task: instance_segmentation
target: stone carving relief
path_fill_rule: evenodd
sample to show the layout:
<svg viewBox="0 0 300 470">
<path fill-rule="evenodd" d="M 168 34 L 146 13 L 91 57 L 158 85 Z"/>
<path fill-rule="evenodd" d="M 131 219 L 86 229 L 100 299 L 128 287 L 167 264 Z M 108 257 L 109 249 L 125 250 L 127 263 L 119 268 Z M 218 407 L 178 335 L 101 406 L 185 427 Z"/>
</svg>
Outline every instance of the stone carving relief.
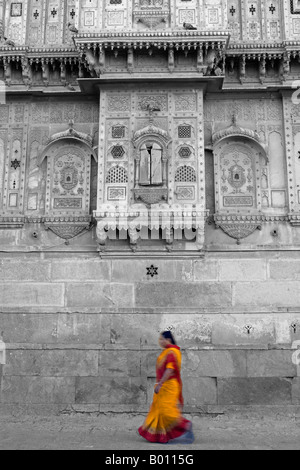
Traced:
<svg viewBox="0 0 300 470">
<path fill-rule="evenodd" d="M 61 238 L 68 240 L 75 237 L 89 227 L 91 220 L 90 212 L 91 200 L 91 154 L 96 158 L 92 148 L 92 138 L 88 135 L 76 131 L 71 122 L 69 130 L 52 136 L 49 141 L 40 158 L 40 167 L 45 159 L 47 159 L 46 199 L 45 214 L 45 227 L 53 232 Z"/>
<path fill-rule="evenodd" d="M 228 128 L 213 134 L 215 173 L 215 191 L 216 211 L 215 218 L 216 226 L 222 228 L 224 232 L 239 242 L 262 226 L 259 217 L 262 210 L 262 184 L 266 189 L 268 185 L 268 172 L 260 166 L 268 161 L 265 147 L 256 132 L 240 127 L 234 118 L 232 125 Z M 264 198 L 264 205 L 267 206 Z"/>
<path fill-rule="evenodd" d="M 169 0 L 134 0 L 133 21 L 139 28 L 144 27 L 151 29 L 162 28 L 169 24 L 170 18 L 170 9 Z"/>
</svg>

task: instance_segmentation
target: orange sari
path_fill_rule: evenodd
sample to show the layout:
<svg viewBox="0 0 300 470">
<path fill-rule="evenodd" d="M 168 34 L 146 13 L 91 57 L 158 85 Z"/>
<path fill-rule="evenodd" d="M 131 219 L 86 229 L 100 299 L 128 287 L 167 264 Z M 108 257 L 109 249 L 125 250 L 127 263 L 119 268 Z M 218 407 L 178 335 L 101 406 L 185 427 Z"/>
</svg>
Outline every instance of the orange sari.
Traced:
<svg viewBox="0 0 300 470">
<path fill-rule="evenodd" d="M 166 369 L 172 369 L 174 374 L 162 386 L 158 394 L 154 394 L 153 401 L 148 415 L 143 425 L 138 430 L 140 435 L 151 442 L 166 443 L 173 439 L 180 437 L 190 429 L 192 423 L 182 417 L 179 405 L 183 405 L 181 372 L 181 355 L 180 348 L 175 345 L 170 345 L 161 353 L 157 360 L 156 367 L 156 372 L 157 382 L 159 382 L 163 376 Z"/>
</svg>

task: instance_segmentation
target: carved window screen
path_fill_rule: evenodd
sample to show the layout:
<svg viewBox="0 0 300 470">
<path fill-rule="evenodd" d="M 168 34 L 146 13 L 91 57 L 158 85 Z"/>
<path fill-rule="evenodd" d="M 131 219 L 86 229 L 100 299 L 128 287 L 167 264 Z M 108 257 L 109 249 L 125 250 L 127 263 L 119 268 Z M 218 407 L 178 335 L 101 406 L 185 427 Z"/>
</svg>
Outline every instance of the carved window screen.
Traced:
<svg viewBox="0 0 300 470">
<path fill-rule="evenodd" d="M 196 173 L 194 169 L 190 166 L 185 165 L 178 168 L 175 177 L 175 182 L 196 182 Z"/>
<path fill-rule="evenodd" d="M 128 175 L 126 169 L 120 166 L 115 166 L 109 170 L 106 180 L 107 183 L 128 183 Z"/>
<path fill-rule="evenodd" d="M 181 138 L 191 138 L 192 134 L 191 126 L 187 125 L 182 125 L 178 127 L 178 137 Z"/>
<path fill-rule="evenodd" d="M 125 138 L 125 127 L 123 126 L 113 126 L 112 129 L 112 138 L 115 139 L 121 139 Z"/>
</svg>

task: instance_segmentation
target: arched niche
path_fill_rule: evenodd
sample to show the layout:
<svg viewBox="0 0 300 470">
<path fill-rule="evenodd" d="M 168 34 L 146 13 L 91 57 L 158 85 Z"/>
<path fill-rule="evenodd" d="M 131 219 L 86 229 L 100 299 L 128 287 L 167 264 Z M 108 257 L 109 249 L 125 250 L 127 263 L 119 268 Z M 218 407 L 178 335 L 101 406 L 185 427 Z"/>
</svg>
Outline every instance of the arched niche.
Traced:
<svg viewBox="0 0 300 470">
<path fill-rule="evenodd" d="M 136 132 L 134 136 L 133 143 L 135 150 L 135 177 L 134 188 L 135 199 L 149 205 L 167 201 L 168 197 L 168 184 L 167 180 L 169 153 L 168 148 L 171 142 L 171 140 L 166 131 L 149 124 L 149 126 Z"/>
<path fill-rule="evenodd" d="M 215 218 L 216 226 L 222 228 L 230 237 L 234 238 L 239 242 L 261 227 L 263 216 L 263 211 L 267 208 L 264 198 L 264 190 L 267 183 L 266 170 L 268 163 L 267 147 L 261 142 L 258 134 L 254 131 L 237 126 L 235 121 L 231 127 L 214 134 L 213 141 L 214 174 L 215 186 Z"/>
<path fill-rule="evenodd" d="M 261 212 L 262 206 L 262 167 L 267 165 L 268 159 L 266 148 L 260 139 L 257 133 L 251 130 L 239 127 L 235 124 L 228 129 L 213 135 L 214 174 L 215 178 L 215 190 L 216 212 L 227 213 L 254 213 Z"/>
<path fill-rule="evenodd" d="M 93 208 L 93 195 L 98 189 L 93 187 L 97 184 L 97 177 L 93 174 L 96 172 L 97 156 L 92 146 L 92 138 L 86 135 L 77 133 L 72 128 L 66 133 L 62 133 L 52 136 L 39 158 L 40 167 L 46 159 L 47 167 L 45 205 L 46 227 L 50 229 L 59 236 L 67 240 L 73 238 L 85 229 L 89 227 L 91 220 L 91 215 Z"/>
</svg>

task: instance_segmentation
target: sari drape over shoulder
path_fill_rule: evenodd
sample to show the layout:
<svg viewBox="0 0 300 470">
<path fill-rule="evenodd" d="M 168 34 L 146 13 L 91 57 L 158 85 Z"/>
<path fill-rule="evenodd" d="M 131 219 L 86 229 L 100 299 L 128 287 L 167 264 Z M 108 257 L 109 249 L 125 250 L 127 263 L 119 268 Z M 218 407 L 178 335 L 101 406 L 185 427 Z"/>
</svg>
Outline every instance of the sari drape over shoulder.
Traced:
<svg viewBox="0 0 300 470">
<path fill-rule="evenodd" d="M 157 382 L 159 382 L 163 376 L 166 369 L 171 369 L 173 372 L 170 378 L 162 386 L 158 394 L 154 394 L 153 401 L 148 415 L 143 425 L 139 429 L 139 434 L 150 442 L 166 443 L 181 436 L 189 430 L 191 426 L 191 422 L 182 417 L 179 405 L 183 405 L 181 371 L 181 352 L 179 347 L 174 345 L 170 345 L 161 353 L 157 360 L 156 367 L 156 374 Z"/>
</svg>

